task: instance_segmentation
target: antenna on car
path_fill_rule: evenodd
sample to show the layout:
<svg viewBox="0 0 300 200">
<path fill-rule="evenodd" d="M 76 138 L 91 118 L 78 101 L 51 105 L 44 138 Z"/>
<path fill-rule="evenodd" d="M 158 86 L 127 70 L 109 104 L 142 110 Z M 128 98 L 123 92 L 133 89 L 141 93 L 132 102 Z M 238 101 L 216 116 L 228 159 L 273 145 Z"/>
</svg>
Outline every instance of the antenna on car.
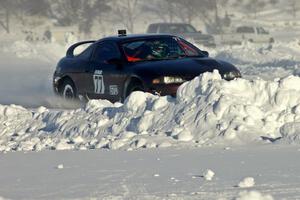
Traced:
<svg viewBox="0 0 300 200">
<path fill-rule="evenodd" d="M 126 36 L 127 35 L 127 31 L 125 30 L 118 30 L 118 35 L 119 37 Z"/>
</svg>

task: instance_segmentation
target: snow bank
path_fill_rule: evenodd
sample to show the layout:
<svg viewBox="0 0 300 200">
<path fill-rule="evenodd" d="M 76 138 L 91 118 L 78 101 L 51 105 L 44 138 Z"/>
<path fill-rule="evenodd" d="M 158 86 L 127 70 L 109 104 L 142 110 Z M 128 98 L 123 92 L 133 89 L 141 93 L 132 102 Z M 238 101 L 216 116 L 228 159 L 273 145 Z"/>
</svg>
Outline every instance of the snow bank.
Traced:
<svg viewBox="0 0 300 200">
<path fill-rule="evenodd" d="M 131 149 L 177 146 L 196 146 L 218 144 L 243 144 L 251 142 L 259 142 L 263 141 L 272 142 L 282 138 L 286 140 L 293 138 L 299 138 L 298 133 L 300 126 L 300 77 L 291 76 L 273 81 L 267 81 L 258 79 L 252 81 L 241 79 L 228 82 L 222 79 L 216 70 L 214 73 L 207 73 L 198 77 L 193 80 L 182 85 L 178 91 L 177 98 L 155 96 L 151 94 L 139 92 L 134 93 L 125 101 L 124 105 L 119 103 L 114 104 L 102 100 L 89 102 L 83 109 L 55 111 L 42 108 L 35 110 L 30 110 L 17 106 L 0 106 L 0 151 L 56 149 L 60 150 L 71 149 L 86 149 L 103 148 L 133 150 Z"/>
</svg>

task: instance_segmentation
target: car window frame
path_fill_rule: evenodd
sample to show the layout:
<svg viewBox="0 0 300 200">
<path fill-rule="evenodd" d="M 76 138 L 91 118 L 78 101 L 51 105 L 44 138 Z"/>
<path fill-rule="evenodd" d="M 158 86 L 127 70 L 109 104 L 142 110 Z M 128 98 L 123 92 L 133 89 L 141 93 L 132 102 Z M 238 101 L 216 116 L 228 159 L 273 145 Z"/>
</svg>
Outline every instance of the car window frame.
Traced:
<svg viewBox="0 0 300 200">
<path fill-rule="evenodd" d="M 199 58 L 201 55 L 201 58 L 206 57 L 208 56 L 205 56 L 201 49 L 200 49 L 191 43 L 184 39 L 180 37 L 175 37 L 175 39 L 180 41 L 184 43 L 192 48 L 194 48 L 197 52 L 198 54 L 199 52 Z M 178 43 L 179 46 L 186 55 L 188 57 L 194 57 L 192 56 L 187 55 L 187 54 L 186 50 L 182 48 L 182 46 Z"/>
</svg>

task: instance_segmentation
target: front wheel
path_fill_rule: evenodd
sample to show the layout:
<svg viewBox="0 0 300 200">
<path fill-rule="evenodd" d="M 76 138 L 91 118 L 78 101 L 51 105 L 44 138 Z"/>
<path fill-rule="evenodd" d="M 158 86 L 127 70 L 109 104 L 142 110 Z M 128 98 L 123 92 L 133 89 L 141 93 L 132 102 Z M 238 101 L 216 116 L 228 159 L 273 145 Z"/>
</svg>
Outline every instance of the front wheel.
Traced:
<svg viewBox="0 0 300 200">
<path fill-rule="evenodd" d="M 142 83 L 135 81 L 133 82 L 131 82 L 128 86 L 126 91 L 126 95 L 123 101 L 133 92 L 139 91 L 144 92 L 145 90 Z"/>
<path fill-rule="evenodd" d="M 67 79 L 63 82 L 63 83 L 60 88 L 59 93 L 64 99 L 69 100 L 77 100 L 77 93 L 76 88 L 74 84 L 71 80 Z"/>
</svg>

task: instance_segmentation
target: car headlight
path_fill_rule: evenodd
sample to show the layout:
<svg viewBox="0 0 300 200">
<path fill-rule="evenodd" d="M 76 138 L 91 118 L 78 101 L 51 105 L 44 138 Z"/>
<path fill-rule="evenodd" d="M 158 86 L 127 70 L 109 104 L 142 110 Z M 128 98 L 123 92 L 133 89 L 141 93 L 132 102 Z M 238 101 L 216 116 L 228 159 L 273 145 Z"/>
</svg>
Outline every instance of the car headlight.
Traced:
<svg viewBox="0 0 300 200">
<path fill-rule="evenodd" d="M 240 72 L 236 71 L 229 71 L 231 72 L 227 72 L 223 74 L 223 78 L 226 80 L 232 80 L 236 78 L 240 78 L 241 76 Z"/>
<path fill-rule="evenodd" d="M 186 81 L 182 78 L 178 77 L 167 76 L 162 77 L 157 79 L 155 79 L 151 82 L 154 84 L 177 84 L 175 83 L 179 84 L 184 82 Z"/>
</svg>

